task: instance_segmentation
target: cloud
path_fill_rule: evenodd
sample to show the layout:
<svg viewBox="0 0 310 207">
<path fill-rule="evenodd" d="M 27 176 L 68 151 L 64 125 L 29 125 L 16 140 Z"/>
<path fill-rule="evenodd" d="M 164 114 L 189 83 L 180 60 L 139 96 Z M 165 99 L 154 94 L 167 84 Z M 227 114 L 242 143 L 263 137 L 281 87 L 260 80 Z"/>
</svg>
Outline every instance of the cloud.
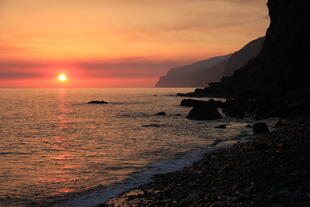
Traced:
<svg viewBox="0 0 310 207">
<path fill-rule="evenodd" d="M 147 57 L 133 57 L 131 58 L 109 59 L 79 60 L 72 60 L 69 62 L 53 62 L 33 60 L 34 61 L 16 60 L 0 60 L 0 79 L 7 79 L 38 78 L 43 77 L 47 78 L 50 76 L 55 76 L 55 71 L 60 71 L 67 72 L 76 77 L 84 79 L 101 78 L 124 78 L 128 79 L 141 78 L 157 78 L 161 75 L 167 72 L 167 70 L 173 67 L 185 64 L 193 61 L 194 60 L 174 59 L 176 60 Z"/>
<path fill-rule="evenodd" d="M 47 65 L 45 64 L 37 61 L 33 61 L 17 60 L 0 60 L 0 68 L 1 70 L 12 69 L 25 68 L 23 69 L 31 68 L 35 68 L 44 67 Z"/>
<path fill-rule="evenodd" d="M 0 71 L 0 79 L 20 79 L 37 78 L 42 77 L 42 75 L 34 72 L 26 71 L 27 72 L 19 71 Z"/>
<path fill-rule="evenodd" d="M 82 61 L 75 66 L 83 71 L 87 72 L 86 76 L 100 77 L 100 76 L 104 77 L 125 78 L 143 78 L 158 77 L 167 71 L 168 69 L 177 65 L 181 65 L 189 62 L 192 60 L 178 60 L 162 59 L 158 59 L 146 57 L 136 57 L 132 58 L 110 59 Z"/>
</svg>

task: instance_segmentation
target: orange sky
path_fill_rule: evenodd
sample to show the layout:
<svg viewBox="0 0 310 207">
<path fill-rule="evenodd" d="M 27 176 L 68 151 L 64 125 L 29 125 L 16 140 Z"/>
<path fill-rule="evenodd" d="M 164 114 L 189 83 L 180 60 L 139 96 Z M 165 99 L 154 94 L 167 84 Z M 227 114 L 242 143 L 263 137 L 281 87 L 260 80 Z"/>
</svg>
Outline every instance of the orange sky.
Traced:
<svg viewBox="0 0 310 207">
<path fill-rule="evenodd" d="M 0 87 L 152 87 L 161 75 L 165 74 L 169 68 L 213 56 L 226 54 L 237 50 L 251 40 L 264 35 L 269 22 L 267 15 L 266 0 L 131 0 L 125 1 L 105 0 L 0 0 Z M 65 83 L 58 83 L 57 75 L 63 72 L 69 76 L 69 80 Z"/>
</svg>

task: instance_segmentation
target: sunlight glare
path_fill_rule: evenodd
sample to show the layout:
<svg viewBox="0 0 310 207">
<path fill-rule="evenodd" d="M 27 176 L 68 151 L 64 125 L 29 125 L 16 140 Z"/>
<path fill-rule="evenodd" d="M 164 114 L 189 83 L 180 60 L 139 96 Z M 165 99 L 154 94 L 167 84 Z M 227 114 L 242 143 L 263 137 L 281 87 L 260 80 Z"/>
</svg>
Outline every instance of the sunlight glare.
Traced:
<svg viewBox="0 0 310 207">
<path fill-rule="evenodd" d="M 61 74 L 58 76 L 58 80 L 63 82 L 67 80 L 67 76 L 65 74 Z"/>
</svg>

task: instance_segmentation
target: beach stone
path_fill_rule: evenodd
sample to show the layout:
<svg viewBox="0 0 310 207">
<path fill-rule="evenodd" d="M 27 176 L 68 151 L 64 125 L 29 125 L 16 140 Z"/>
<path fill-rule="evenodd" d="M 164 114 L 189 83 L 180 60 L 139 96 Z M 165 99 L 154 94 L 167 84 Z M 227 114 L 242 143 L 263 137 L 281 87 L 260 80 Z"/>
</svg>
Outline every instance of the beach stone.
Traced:
<svg viewBox="0 0 310 207">
<path fill-rule="evenodd" d="M 192 202 L 197 200 L 199 199 L 199 195 L 196 193 L 191 193 L 184 199 L 180 201 L 182 202 L 179 202 L 183 205 L 186 205 L 192 203 Z"/>
<path fill-rule="evenodd" d="M 283 126 L 283 122 L 280 120 L 275 124 L 274 128 L 281 128 Z"/>
<path fill-rule="evenodd" d="M 301 207 L 309 207 L 310 205 L 310 201 L 308 200 L 309 201 L 305 200 L 307 201 L 301 201 L 296 203 L 296 206 Z"/>
<path fill-rule="evenodd" d="M 164 116 L 168 115 L 164 112 L 160 112 L 155 114 L 157 116 Z"/>
<path fill-rule="evenodd" d="M 101 101 L 95 100 L 97 101 L 91 101 L 87 103 L 89 104 L 107 104 L 109 103 L 105 101 Z"/>
<path fill-rule="evenodd" d="M 283 197 L 289 197 L 291 194 L 289 190 L 287 189 L 285 189 L 281 191 L 278 193 L 278 196 Z"/>
<path fill-rule="evenodd" d="M 222 118 L 222 115 L 218 112 L 217 107 L 213 104 L 208 103 L 208 104 L 199 105 L 194 107 L 189 113 L 187 117 L 188 119 L 199 120 L 214 120 Z"/>
<path fill-rule="evenodd" d="M 253 126 L 253 134 L 265 134 L 270 132 L 266 123 L 255 123 Z"/>
<path fill-rule="evenodd" d="M 222 129 L 225 129 L 226 127 L 226 125 L 219 125 L 214 128 Z"/>
<path fill-rule="evenodd" d="M 232 206 L 232 203 L 228 201 L 220 201 L 216 202 L 210 205 L 210 207 L 223 207 Z"/>
<path fill-rule="evenodd" d="M 285 207 L 286 205 L 287 204 L 279 203 L 275 203 L 270 206 L 272 207 Z"/>
<path fill-rule="evenodd" d="M 293 200 L 297 200 L 302 199 L 305 197 L 305 192 L 300 188 L 293 193 L 292 192 L 292 196 L 291 194 Z"/>
<path fill-rule="evenodd" d="M 255 150 L 265 150 L 269 148 L 268 144 L 264 143 L 260 143 L 255 145 Z"/>
<path fill-rule="evenodd" d="M 223 141 L 221 139 L 218 139 L 214 140 L 214 142 L 209 146 L 215 146 L 219 144 L 219 143 Z"/>
<path fill-rule="evenodd" d="M 150 124 L 146 125 L 143 125 L 143 127 L 157 127 L 155 128 L 161 127 L 161 125 L 155 124 Z"/>
</svg>

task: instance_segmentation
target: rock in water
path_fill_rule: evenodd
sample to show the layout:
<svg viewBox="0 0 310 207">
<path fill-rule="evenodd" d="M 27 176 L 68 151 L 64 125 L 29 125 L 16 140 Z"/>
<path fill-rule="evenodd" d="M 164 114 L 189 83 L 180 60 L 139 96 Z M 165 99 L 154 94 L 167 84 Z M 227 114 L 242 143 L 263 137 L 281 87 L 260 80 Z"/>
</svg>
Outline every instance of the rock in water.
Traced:
<svg viewBox="0 0 310 207">
<path fill-rule="evenodd" d="M 214 99 L 207 100 L 209 101 L 204 101 L 192 99 L 184 99 L 182 100 L 180 105 L 182 106 L 193 107 L 204 104 L 212 104 L 216 107 L 219 108 L 223 107 L 223 102 L 219 101 L 215 101 Z"/>
<path fill-rule="evenodd" d="M 267 123 L 255 123 L 253 126 L 253 134 L 265 134 L 270 132 L 267 125 L 265 124 Z"/>
<path fill-rule="evenodd" d="M 97 101 L 91 101 L 87 103 L 89 104 L 108 104 L 108 102 L 102 101 L 101 101 L 95 100 Z"/>
<path fill-rule="evenodd" d="M 181 104 L 181 106 L 192 107 L 199 105 L 204 104 L 207 102 L 205 101 L 190 99 L 183 99 L 181 102 L 180 106 Z"/>
<path fill-rule="evenodd" d="M 188 119 L 199 120 L 213 120 L 222 118 L 221 114 L 218 112 L 217 108 L 214 104 L 208 103 L 200 105 L 194 107 L 189 113 L 187 117 Z"/>
<path fill-rule="evenodd" d="M 155 114 L 157 116 L 164 116 L 168 115 L 164 112 L 160 112 Z"/>
</svg>

